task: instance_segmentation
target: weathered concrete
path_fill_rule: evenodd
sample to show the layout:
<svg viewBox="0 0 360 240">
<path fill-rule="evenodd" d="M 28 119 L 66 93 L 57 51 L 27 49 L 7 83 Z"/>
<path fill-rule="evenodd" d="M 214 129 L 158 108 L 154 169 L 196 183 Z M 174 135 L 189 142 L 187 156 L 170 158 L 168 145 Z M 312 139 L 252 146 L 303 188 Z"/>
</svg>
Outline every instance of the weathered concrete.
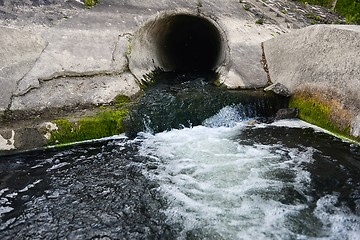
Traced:
<svg viewBox="0 0 360 240">
<path fill-rule="evenodd" d="M 3 150 L 12 152 L 18 149 L 33 149 L 43 147 L 46 140 L 45 136 L 41 132 L 40 127 L 37 128 L 32 126 L 26 127 L 28 126 L 24 126 L 20 128 L 4 130 L 0 130 L 0 149 Z M 0 153 L 1 156 L 1 150 Z"/>
<path fill-rule="evenodd" d="M 84 0 L 0 0 L 0 26 L 16 26 L 22 29 L 26 29 L 28 30 L 40 27 L 45 28 L 51 27 L 55 25 L 64 20 L 68 19 L 84 10 Z"/>
<path fill-rule="evenodd" d="M 30 109 L 36 112 L 40 112 L 47 108 L 59 108 L 75 106 L 85 106 L 106 104 L 110 102 L 118 95 L 132 96 L 136 94 L 140 91 L 140 87 L 137 85 L 135 77 L 130 72 L 117 75 L 98 75 L 91 77 L 84 77 L 60 78 L 55 81 L 47 81 L 42 83 L 40 88 L 36 88 L 23 95 L 14 97 L 10 110 L 13 111 L 25 111 Z M 33 101 L 33 99 L 37 99 L 37 101 Z"/>
<path fill-rule="evenodd" d="M 37 35 L 26 32 L 21 32 L 18 30 L 11 28 L 0 27 L 0 57 L 0 82 L 1 86 L 0 91 L 0 112 L 1 112 L 7 109 L 11 101 L 13 94 L 16 89 L 17 85 L 26 73 L 30 71 L 46 46 L 47 42 L 44 39 Z"/>
<path fill-rule="evenodd" d="M 226 26 L 225 31 L 227 35 L 228 44 L 230 51 L 229 62 L 225 68 L 220 69 L 220 82 L 230 88 L 257 88 L 266 86 L 268 83 L 267 75 L 264 69 L 262 61 L 262 55 L 261 42 L 271 38 L 286 30 L 282 30 L 276 25 L 260 25 L 244 19 L 240 19 L 225 17 L 221 21 L 221 26 Z"/>
<path fill-rule="evenodd" d="M 266 1 L 258 0 L 250 0 L 246 1 L 248 2 L 254 6 L 258 9 L 266 16 L 270 18 L 275 20 L 278 24 L 284 28 L 288 28 L 297 29 L 306 25 L 303 23 L 300 24 L 295 21 L 294 21 L 286 14 L 284 14 L 288 11 L 283 11 L 283 12 L 274 7 L 270 5 L 272 2 L 267 3 Z"/>
<path fill-rule="evenodd" d="M 351 126 L 352 126 L 350 134 L 355 137 L 360 138 L 360 114 L 357 115 L 357 116 L 352 119 Z"/>
<path fill-rule="evenodd" d="M 210 67 L 219 73 L 219 82 L 230 88 L 256 88 L 268 86 L 268 76 L 264 70 L 261 43 L 278 35 L 291 31 L 288 27 L 289 18 L 281 13 L 266 17 L 272 10 L 260 14 L 255 7 L 249 10 L 244 9 L 244 3 L 232 0 L 225 0 L 220 3 L 216 0 L 204 0 L 200 1 L 186 0 L 136 1 L 102 0 L 96 7 L 86 10 L 80 0 L 54 0 L 44 5 L 39 5 L 37 1 L 5 0 L 0 2 L 0 23 L 9 27 L 0 29 L 0 44 L 7 47 L 0 49 L 0 78 L 2 87 L 0 91 L 0 115 L 7 111 L 13 119 L 44 117 L 43 112 L 55 112 L 59 109 L 68 109 L 81 110 L 90 106 L 105 105 L 113 101 L 117 95 L 134 96 L 140 91 L 140 83 L 145 80 L 145 76 L 157 69 L 176 70 L 175 65 L 168 62 L 171 58 L 163 58 L 166 53 L 156 41 L 166 41 L 161 37 L 171 16 L 186 15 L 200 19 L 202 24 L 209 23 L 210 36 L 218 36 L 219 42 L 215 44 L 219 50 L 219 54 L 215 54 L 214 64 Z M 18 126 L 9 126 L 9 121 L 0 133 L 0 149 L 26 149 L 44 145 L 49 132 L 43 133 L 42 121 Z M 360 129 L 358 120 L 353 120 L 352 129 L 353 135 L 359 134 Z M 256 24 L 257 19 L 265 19 L 265 24 Z M 177 30 L 175 26 L 170 26 L 170 30 Z M 273 62 L 268 58 L 270 69 Z M 270 75 L 275 79 L 272 68 Z M 13 7 L 11 1 L 20 7 Z"/>
<path fill-rule="evenodd" d="M 94 32 L 82 30 L 65 29 L 51 29 L 44 34 L 49 43 L 47 47 L 41 55 L 31 70 L 23 77 L 19 83 L 15 95 L 23 95 L 33 88 L 39 88 L 40 82 L 52 80 L 61 77 L 91 76 L 103 74 L 118 74 L 127 69 L 127 62 L 124 54 L 128 47 L 128 41 L 125 36 L 120 36 L 115 32 L 101 30 Z"/>
<path fill-rule="evenodd" d="M 358 137 L 359 127 L 359 118 L 357 117 L 360 111 L 360 26 L 324 25 L 318 25 L 294 31 L 289 34 L 283 35 L 268 41 L 264 43 L 265 54 L 271 79 L 274 82 L 278 82 L 284 85 L 294 94 L 299 94 L 303 97 L 305 96 L 318 99 L 329 106 L 334 124 L 346 129 L 349 125 L 351 134 Z"/>
<path fill-rule="evenodd" d="M 1 130 L 0 135 L 0 149 L 3 151 L 7 151 L 15 149 L 15 131 L 13 130 Z"/>
<path fill-rule="evenodd" d="M 94 104 L 105 103 L 116 96 L 115 91 L 123 93 L 125 89 L 131 89 L 126 95 L 136 94 L 134 89 L 139 90 L 135 80 L 126 77 L 127 81 L 120 77 L 117 84 L 106 83 L 106 87 L 112 86 L 112 95 L 105 97 L 101 100 L 90 96 L 82 101 L 80 96 L 97 91 L 95 86 L 103 84 L 109 79 L 114 83 L 114 77 L 110 78 L 104 75 L 113 75 L 117 76 L 127 71 L 128 63 L 127 55 L 131 52 L 130 61 L 130 69 L 140 83 L 145 76 L 158 67 L 168 71 L 173 69 L 164 67 L 167 63 L 157 63 L 161 57 L 154 51 L 155 35 L 144 37 L 141 32 L 149 33 L 148 25 L 153 23 L 161 28 L 158 32 L 164 31 L 164 25 L 158 24 L 167 20 L 165 16 L 181 14 L 188 14 L 206 20 L 217 29 L 220 37 L 220 54 L 214 69 L 220 73 L 220 82 L 231 88 L 253 88 L 262 87 L 267 84 L 267 77 L 261 62 L 262 54 L 260 43 L 285 30 L 276 25 L 255 25 L 256 17 L 243 9 L 243 5 L 238 2 L 229 0 L 222 4 L 212 0 L 195 3 L 191 1 L 176 1 L 146 2 L 128 1 L 124 2 L 105 0 L 94 8 L 81 11 L 77 9 L 69 11 L 70 18 L 64 18 L 61 22 L 61 15 L 57 19 L 56 26 L 50 27 L 29 24 L 25 29 L 34 31 L 30 34 L 6 28 L 0 36 L 7 48 L 3 49 L 4 60 L 1 65 L 4 70 L 11 62 L 11 57 L 18 56 L 23 61 L 15 64 L 5 75 L 11 76 L 12 80 L 4 76 L 1 112 L 5 110 L 35 110 L 54 107 L 61 105 L 90 103 Z M 98 80 L 98 84 L 83 85 L 83 81 L 76 81 L 71 78 L 92 77 L 92 81 Z M 25 65 L 26 57 L 21 50 L 17 50 L 20 45 L 34 55 L 29 56 L 30 62 Z M 74 91 L 76 84 L 80 85 L 82 92 L 78 94 L 79 98 L 74 98 L 73 94 L 60 94 Z M 23 22 L 27 18 L 19 18 L 20 22 L 14 21 L 14 27 L 24 28 Z M 6 44 L 6 37 L 16 33 L 18 36 L 12 38 L 13 44 Z M 35 14 L 30 14 L 36 24 L 40 18 Z M 18 65 L 25 70 L 19 72 Z M 59 86 L 66 81 L 70 84 Z M 50 92 L 51 88 L 58 92 Z M 101 95 L 102 91 L 98 92 L 97 96 Z M 34 42 L 38 41 L 38 48 Z M 35 9 L 34 5 L 28 8 Z M 87 90 L 83 88 L 93 88 Z M 178 10 L 174 11 L 175 6 Z M 48 45 L 44 48 L 47 41 Z"/>
</svg>

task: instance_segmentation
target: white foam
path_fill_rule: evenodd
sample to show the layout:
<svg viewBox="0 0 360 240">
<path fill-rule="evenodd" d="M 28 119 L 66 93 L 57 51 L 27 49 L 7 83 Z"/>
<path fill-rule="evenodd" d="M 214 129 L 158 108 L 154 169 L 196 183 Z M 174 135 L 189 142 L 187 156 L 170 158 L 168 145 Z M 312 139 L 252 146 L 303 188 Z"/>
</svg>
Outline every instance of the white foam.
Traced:
<svg viewBox="0 0 360 240">
<path fill-rule="evenodd" d="M 317 202 L 315 212 L 316 216 L 321 220 L 326 229 L 329 238 L 334 239 L 346 239 L 353 240 L 360 239 L 360 217 L 352 214 L 350 210 L 346 207 L 337 207 L 336 205 L 338 202 L 338 197 L 336 193 L 332 195 L 327 195 L 321 198 Z"/>
<path fill-rule="evenodd" d="M 19 194 L 17 193 L 10 193 L 5 196 L 7 198 L 14 198 Z"/>
<path fill-rule="evenodd" d="M 68 165 L 70 165 L 70 163 L 66 162 L 62 162 L 57 164 L 56 164 L 51 167 L 52 168 L 47 169 L 47 172 L 59 169 Z"/>
<path fill-rule="evenodd" d="M 223 126 L 228 127 L 233 127 L 235 126 L 244 119 L 244 113 L 243 115 L 240 111 L 239 113 L 239 107 L 231 106 L 227 106 L 223 108 L 217 113 L 217 114 L 207 119 L 203 122 L 203 125 L 209 127 L 219 127 Z"/>
<path fill-rule="evenodd" d="M 17 191 L 20 193 L 21 193 L 25 192 L 34 187 L 43 180 L 37 180 L 32 183 L 27 185 L 27 186 L 20 190 Z"/>
<path fill-rule="evenodd" d="M 5 192 L 9 191 L 9 188 L 3 188 L 5 189 L 0 189 L 0 196 L 4 194 Z"/>
<path fill-rule="evenodd" d="M 4 214 L 12 211 L 13 209 L 14 211 L 14 208 L 7 206 L 0 206 L 0 216 Z"/>
<path fill-rule="evenodd" d="M 182 238 L 186 239 L 186 232 L 196 229 L 204 231 L 215 232 L 225 239 L 288 239 L 292 238 L 305 239 L 309 236 L 294 233 L 289 227 L 288 216 L 296 216 L 308 207 L 305 203 L 297 201 L 283 203 L 279 196 L 288 197 L 282 193 L 286 189 L 290 189 L 300 195 L 309 202 L 312 198 L 305 194 L 311 185 L 311 175 L 304 167 L 304 163 L 310 163 L 314 161 L 312 157 L 315 150 L 311 148 L 301 151 L 297 149 L 290 149 L 277 145 L 270 146 L 260 145 L 242 145 L 234 140 L 247 125 L 241 122 L 231 127 L 212 127 L 199 126 L 155 134 L 141 134 L 143 141 L 139 151 L 141 155 L 151 157 L 152 161 L 157 161 L 159 167 L 154 174 L 147 172 L 152 179 L 160 183 L 160 190 L 167 198 L 170 206 L 165 212 L 170 223 L 181 223 L 184 227 Z M 339 228 L 345 227 L 344 222 L 338 222 Z M 344 230 L 348 237 L 353 233 Z M 282 173 L 286 173 L 284 178 Z"/>
</svg>

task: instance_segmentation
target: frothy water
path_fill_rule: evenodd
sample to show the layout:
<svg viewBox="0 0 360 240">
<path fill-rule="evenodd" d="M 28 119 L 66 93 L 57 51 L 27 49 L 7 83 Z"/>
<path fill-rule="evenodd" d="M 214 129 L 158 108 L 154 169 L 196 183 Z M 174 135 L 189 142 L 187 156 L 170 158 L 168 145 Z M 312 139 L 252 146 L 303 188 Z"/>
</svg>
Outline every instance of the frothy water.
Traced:
<svg viewBox="0 0 360 240">
<path fill-rule="evenodd" d="M 130 139 L 122 135 L 112 139 L 79 145 L 63 149 L 54 149 L 0 157 L 0 239 L 312 239 L 360 239 L 360 147 L 340 140 L 300 120 L 283 120 L 270 123 L 261 122 L 256 116 L 261 112 L 269 117 L 277 108 L 268 109 L 266 101 L 259 101 L 253 105 L 257 110 L 244 103 L 248 96 L 241 96 L 240 102 L 233 91 L 230 98 L 225 91 L 219 95 L 220 100 L 211 98 L 211 88 L 205 84 L 206 90 L 186 84 L 186 90 L 166 86 L 155 90 L 153 105 L 146 108 L 146 102 L 141 103 L 133 116 L 143 118 L 137 129 L 148 130 L 137 134 L 137 138 Z M 167 116 L 168 107 L 163 108 L 161 96 L 175 101 L 165 101 L 165 106 L 188 106 L 184 93 L 200 97 L 189 116 L 189 111 L 179 111 Z M 199 116 L 195 115 L 205 102 L 215 113 Z M 154 129 L 157 119 L 161 120 L 166 116 L 173 122 Z M 171 129 L 174 125 L 180 129 Z M 159 133 L 159 129 L 168 129 Z"/>
<path fill-rule="evenodd" d="M 145 173 L 152 179 L 160 183 L 160 191 L 168 199 L 169 207 L 164 211 L 170 224 L 180 223 L 184 228 L 179 238 L 186 239 L 305 239 L 313 238 L 336 239 L 358 239 L 360 235 L 360 217 L 351 211 L 339 201 L 339 193 L 335 192 L 318 197 L 313 194 L 314 184 L 311 173 L 307 168 L 316 161 L 313 156 L 320 151 L 312 147 L 304 147 L 290 148 L 280 143 L 267 145 L 256 142 L 250 145 L 241 143 L 238 138 L 249 125 L 245 121 L 239 122 L 241 116 L 236 114 L 234 108 L 226 107 L 213 117 L 205 120 L 204 125 L 154 134 L 141 134 L 144 139 L 140 149 L 140 155 L 153 158 L 158 165 L 158 169 Z M 296 120 L 296 127 L 308 127 L 308 124 Z M 225 127 L 218 127 L 222 122 L 231 123 Z M 356 208 L 358 214 L 360 209 L 360 203 L 357 199 Z M 259 124 L 261 128 L 266 128 L 265 124 Z"/>
<path fill-rule="evenodd" d="M 210 77 L 196 74 L 192 75 L 177 75 L 170 77 L 166 74 L 158 76 L 157 83 L 149 86 L 143 95 L 130 110 L 129 116 L 124 123 L 126 134 L 131 137 L 136 137 L 139 132 L 156 132 L 168 131 L 175 128 L 197 126 L 203 124 L 217 124 L 217 126 L 232 126 L 245 118 L 268 118 L 273 116 L 279 108 L 283 108 L 287 106 L 287 100 L 283 97 L 267 92 L 260 90 L 232 90 L 220 88 L 213 85 L 211 81 L 215 80 Z M 213 117 L 218 119 L 218 121 L 203 121 Z M 228 115 L 231 114 L 232 118 Z"/>
</svg>

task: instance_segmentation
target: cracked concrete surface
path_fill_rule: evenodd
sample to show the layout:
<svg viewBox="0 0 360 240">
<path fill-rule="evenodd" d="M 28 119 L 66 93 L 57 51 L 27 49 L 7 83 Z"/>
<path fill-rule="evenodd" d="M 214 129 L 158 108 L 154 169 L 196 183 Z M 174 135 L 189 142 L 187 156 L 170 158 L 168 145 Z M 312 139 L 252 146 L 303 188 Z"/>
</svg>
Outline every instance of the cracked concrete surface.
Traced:
<svg viewBox="0 0 360 240">
<path fill-rule="evenodd" d="M 31 70 L 44 49 L 47 45 L 47 42 L 40 36 L 17 30 L 12 28 L 0 27 L 0 57 L 0 81 L 1 85 L 0 92 L 0 112 L 1 112 L 7 109 L 10 103 L 15 90 L 25 74 L 26 74 Z"/>
<path fill-rule="evenodd" d="M 40 87 L 40 82 L 47 81 L 62 77 L 93 76 L 103 74 L 119 74 L 126 68 L 127 62 L 125 55 L 124 55 L 128 47 L 128 42 L 125 37 L 119 38 L 118 34 L 107 30 L 94 32 L 82 30 L 76 30 L 52 29 L 46 32 L 46 38 L 49 44 L 36 62 L 33 68 L 23 77 L 19 83 L 15 93 L 17 95 L 23 95 L 31 89 Z"/>
<path fill-rule="evenodd" d="M 26 110 L 31 109 L 37 112 L 41 111 L 47 108 L 61 108 L 65 106 L 79 106 L 101 105 L 111 102 L 116 95 L 134 95 L 140 91 L 140 87 L 136 84 L 136 80 L 132 74 L 128 73 L 123 74 L 118 74 L 81 77 L 63 77 L 55 80 L 43 82 L 40 88 L 32 89 L 26 94 L 14 97 L 10 110 L 13 111 Z M 37 101 L 33 101 L 33 99 L 37 99 Z"/>
</svg>

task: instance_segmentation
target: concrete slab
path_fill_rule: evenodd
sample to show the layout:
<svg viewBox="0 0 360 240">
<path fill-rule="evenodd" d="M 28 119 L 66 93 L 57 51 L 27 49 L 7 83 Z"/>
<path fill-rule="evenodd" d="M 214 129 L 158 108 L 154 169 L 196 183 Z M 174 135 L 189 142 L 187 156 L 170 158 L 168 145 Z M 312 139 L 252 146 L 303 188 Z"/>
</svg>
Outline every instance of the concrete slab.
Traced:
<svg viewBox="0 0 360 240">
<path fill-rule="evenodd" d="M 324 25 L 313 26 L 294 31 L 265 42 L 264 45 L 270 76 L 273 82 L 279 82 L 286 86 L 291 92 L 307 86 L 316 86 L 322 89 L 334 89 L 343 95 L 347 99 L 353 99 L 351 104 L 360 110 L 360 26 Z"/>
<path fill-rule="evenodd" d="M 6 110 L 10 104 L 12 95 L 15 90 L 18 83 L 23 77 L 33 66 L 48 43 L 39 35 L 38 35 L 5 27 L 0 27 L 0 68 L 0 82 L 1 86 L 0 91 L 0 112 Z"/>
<path fill-rule="evenodd" d="M 337 127 L 341 130 L 347 132 L 354 137 L 359 138 L 359 128 L 360 124 L 359 120 L 360 104 L 360 26 L 324 25 L 317 25 L 301 29 L 265 42 L 264 46 L 270 77 L 273 82 L 278 82 L 284 85 L 293 93 L 300 97 L 308 99 L 315 99 L 329 109 L 329 117 L 332 125 Z"/>
<path fill-rule="evenodd" d="M 108 75 L 89 77 L 82 77 L 60 78 L 55 81 L 47 81 L 42 83 L 40 88 L 34 89 L 30 91 L 25 95 L 14 97 L 10 110 L 15 111 L 26 111 L 31 110 L 37 112 L 47 109 L 55 108 L 74 107 L 105 104 L 110 102 L 118 95 L 122 95 L 131 96 L 136 94 L 140 89 L 133 75 L 129 73 L 125 74 L 106 76 Z"/>
<path fill-rule="evenodd" d="M 276 36 L 283 31 L 281 28 L 275 25 L 261 25 L 257 24 L 251 19 L 241 19 L 225 17 L 220 19 L 221 25 L 224 26 L 227 36 L 230 53 L 229 73 L 224 73 L 224 84 L 230 88 L 257 88 L 266 86 L 268 81 L 266 72 L 264 70 L 262 59 L 262 52 L 261 43 Z"/>
<path fill-rule="evenodd" d="M 125 55 L 128 48 L 128 41 L 125 36 L 119 36 L 117 32 L 107 31 L 91 31 L 72 29 L 51 29 L 43 33 L 44 38 L 48 40 L 49 44 L 37 61 L 33 68 L 23 77 L 19 83 L 15 95 L 22 95 L 34 88 L 40 87 L 40 81 L 46 81 L 65 76 L 91 76 L 99 74 L 108 74 L 112 73 L 116 74 L 121 72 L 126 68 L 127 62 Z"/>
</svg>

